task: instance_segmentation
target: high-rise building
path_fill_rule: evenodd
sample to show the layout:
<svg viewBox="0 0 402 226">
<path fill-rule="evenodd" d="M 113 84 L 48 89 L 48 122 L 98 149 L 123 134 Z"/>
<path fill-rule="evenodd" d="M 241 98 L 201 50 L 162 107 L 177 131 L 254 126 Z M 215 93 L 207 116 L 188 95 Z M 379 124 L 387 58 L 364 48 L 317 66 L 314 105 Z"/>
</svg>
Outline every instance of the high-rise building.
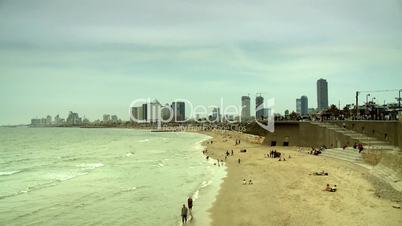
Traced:
<svg viewBox="0 0 402 226">
<path fill-rule="evenodd" d="M 317 81 L 317 108 L 319 111 L 324 109 L 328 108 L 328 84 L 326 80 L 324 79 L 320 79 L 318 80 Z"/>
<path fill-rule="evenodd" d="M 262 118 L 263 116 L 263 110 L 264 98 L 261 96 L 257 96 L 256 99 L 256 118 L 257 120 Z"/>
<path fill-rule="evenodd" d="M 130 120 L 136 122 L 143 122 L 144 120 L 143 114 L 144 110 L 143 112 L 143 107 L 142 105 L 138 107 L 132 107 L 131 110 L 131 116 Z"/>
<path fill-rule="evenodd" d="M 301 104 L 301 110 L 300 114 L 303 116 L 308 115 L 308 100 L 307 96 L 301 96 L 300 100 Z"/>
<path fill-rule="evenodd" d="M 297 113 L 301 114 L 301 100 L 302 99 L 298 98 L 296 100 L 296 113 Z"/>
<path fill-rule="evenodd" d="M 215 108 L 212 110 L 212 114 L 210 120 L 213 122 L 220 122 L 221 120 L 220 108 Z"/>
<path fill-rule="evenodd" d="M 161 115 L 161 107 L 162 105 L 157 101 L 159 100 L 155 100 L 151 102 L 149 106 L 148 117 L 148 121 L 152 122 L 156 122 L 160 121 Z"/>
<path fill-rule="evenodd" d="M 75 112 L 70 111 L 68 116 L 66 120 L 66 123 L 69 125 L 80 125 L 82 121 L 83 120 L 79 117 L 78 113 L 73 113 Z"/>
<path fill-rule="evenodd" d="M 172 102 L 172 104 L 171 106 L 173 110 L 174 118 L 173 116 L 173 121 L 179 122 L 181 121 L 185 121 L 185 103 L 183 102 L 178 101 L 176 102 Z"/>
<path fill-rule="evenodd" d="M 164 121 L 165 122 L 169 122 L 173 120 L 174 114 L 173 116 L 173 111 L 172 107 L 168 104 L 164 104 L 166 105 L 161 108 L 161 114 L 162 118 Z"/>
<path fill-rule="evenodd" d="M 242 101 L 242 105 L 241 116 L 242 120 L 246 120 L 250 118 L 251 114 L 250 113 L 250 97 L 248 96 L 242 96 L 241 101 Z"/>
</svg>

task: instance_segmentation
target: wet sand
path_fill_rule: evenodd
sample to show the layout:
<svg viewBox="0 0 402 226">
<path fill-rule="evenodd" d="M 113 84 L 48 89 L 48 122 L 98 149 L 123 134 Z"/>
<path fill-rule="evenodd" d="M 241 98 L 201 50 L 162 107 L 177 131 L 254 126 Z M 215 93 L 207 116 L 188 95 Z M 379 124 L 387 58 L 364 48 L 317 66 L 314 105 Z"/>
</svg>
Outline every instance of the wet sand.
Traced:
<svg viewBox="0 0 402 226">
<path fill-rule="evenodd" d="M 402 225 L 402 210 L 391 207 L 398 200 L 402 200 L 402 196 L 398 192 L 397 199 L 392 200 L 377 196 L 381 187 L 370 182 L 371 176 L 366 169 L 350 163 L 321 156 L 315 156 L 307 154 L 308 148 L 300 151 L 295 147 L 270 147 L 258 144 L 256 140 L 245 134 L 230 132 L 217 131 L 205 133 L 213 138 L 213 144 L 207 143 L 208 155 L 215 159 L 224 159 L 226 150 L 234 150 L 234 156 L 229 156 L 225 162 L 228 169 L 228 174 L 221 186 L 220 192 L 210 212 L 213 226 L 253 226 L 272 225 L 301 226 L 322 225 L 363 226 Z M 264 157 L 264 155 L 274 149 L 283 153 L 287 161 Z M 338 191 L 333 193 L 322 191 L 327 184 L 337 185 Z M 315 176 L 310 174 L 319 170 L 326 170 L 330 176 Z M 252 180 L 252 185 L 242 185 L 243 179 Z M 241 138 L 241 145 L 235 145 L 235 139 Z M 247 153 L 240 153 L 240 149 L 247 149 Z"/>
</svg>

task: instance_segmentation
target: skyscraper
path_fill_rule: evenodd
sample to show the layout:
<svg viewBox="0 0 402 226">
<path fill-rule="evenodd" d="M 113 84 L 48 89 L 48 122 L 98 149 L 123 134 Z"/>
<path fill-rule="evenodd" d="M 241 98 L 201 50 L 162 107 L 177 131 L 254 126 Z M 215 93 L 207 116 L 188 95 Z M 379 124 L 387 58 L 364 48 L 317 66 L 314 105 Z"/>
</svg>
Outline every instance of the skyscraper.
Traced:
<svg viewBox="0 0 402 226">
<path fill-rule="evenodd" d="M 185 121 L 185 102 L 173 102 L 171 106 L 173 111 L 173 116 L 174 114 L 173 121 L 181 122 L 179 121 Z"/>
<path fill-rule="evenodd" d="M 301 111 L 301 100 L 302 99 L 298 98 L 296 100 L 296 113 L 299 113 L 300 115 Z"/>
<path fill-rule="evenodd" d="M 248 96 L 242 96 L 241 101 L 242 101 L 242 105 L 241 116 L 242 120 L 246 120 L 250 118 L 250 97 Z"/>
<path fill-rule="evenodd" d="M 263 108 L 264 98 L 261 96 L 257 96 L 256 99 L 256 117 L 257 121 L 259 118 L 260 120 L 263 115 Z"/>
<path fill-rule="evenodd" d="M 308 100 L 307 96 L 301 96 L 300 101 L 301 99 L 301 112 L 300 112 L 302 116 L 308 115 Z"/>
<path fill-rule="evenodd" d="M 328 108 L 328 85 L 326 80 L 324 79 L 320 79 L 318 80 L 317 81 L 317 107 L 319 111 L 324 109 Z"/>
</svg>

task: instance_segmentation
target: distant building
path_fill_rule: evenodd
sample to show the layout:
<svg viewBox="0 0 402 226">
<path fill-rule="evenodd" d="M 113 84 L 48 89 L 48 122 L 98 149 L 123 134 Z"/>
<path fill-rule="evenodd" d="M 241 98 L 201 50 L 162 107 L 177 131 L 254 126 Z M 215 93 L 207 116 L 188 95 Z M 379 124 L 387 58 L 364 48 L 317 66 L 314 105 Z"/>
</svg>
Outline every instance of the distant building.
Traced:
<svg viewBox="0 0 402 226">
<path fill-rule="evenodd" d="M 296 100 L 296 113 L 297 113 L 301 114 L 301 100 L 302 99 L 298 98 Z"/>
<path fill-rule="evenodd" d="M 148 106 L 149 107 L 147 115 L 147 121 L 152 123 L 160 121 L 161 117 L 160 111 L 161 107 L 161 105 L 158 100 L 155 99 L 155 100 L 151 102 Z"/>
<path fill-rule="evenodd" d="M 317 109 L 320 111 L 328 108 L 328 84 L 326 80 L 324 79 L 319 79 L 317 82 Z"/>
<path fill-rule="evenodd" d="M 37 126 L 41 125 L 41 119 L 31 119 L 31 126 Z"/>
<path fill-rule="evenodd" d="M 315 114 L 316 113 L 316 109 L 314 108 L 308 108 L 308 114 Z"/>
<path fill-rule="evenodd" d="M 79 117 L 78 113 L 73 113 L 75 112 L 70 111 L 68 116 L 66 120 L 66 123 L 69 125 L 80 125 L 82 123 L 82 119 Z"/>
<path fill-rule="evenodd" d="M 117 115 L 112 115 L 111 118 L 111 122 L 114 123 L 118 123 L 119 119 L 118 119 Z"/>
<path fill-rule="evenodd" d="M 111 121 L 111 117 L 110 114 L 104 114 L 103 117 L 103 122 L 106 123 L 110 122 Z"/>
<path fill-rule="evenodd" d="M 166 105 L 161 108 L 161 115 L 164 122 L 169 122 L 173 120 L 174 118 L 174 112 L 172 108 L 169 104 L 164 104 Z"/>
<path fill-rule="evenodd" d="M 140 107 L 132 107 L 131 110 L 131 114 L 130 121 L 134 121 L 140 123 L 138 122 L 142 122 L 144 121 L 143 112 L 143 106 L 138 106 Z"/>
<path fill-rule="evenodd" d="M 251 116 L 250 111 L 250 97 L 248 96 L 242 96 L 241 99 L 242 105 L 241 116 L 242 120 L 248 120 L 250 117 Z"/>
<path fill-rule="evenodd" d="M 220 108 L 214 108 L 212 111 L 212 115 L 210 117 L 210 121 L 215 122 L 220 122 L 221 120 Z"/>
<path fill-rule="evenodd" d="M 269 108 L 263 108 L 262 110 L 262 114 L 261 119 L 266 120 L 268 119 L 271 113 L 271 109 Z"/>
<path fill-rule="evenodd" d="M 263 117 L 263 111 L 262 107 L 264 103 L 264 98 L 261 96 L 257 96 L 256 99 L 256 118 L 257 120 L 262 118 L 260 117 Z M 259 108 L 261 109 L 257 110 Z"/>
<path fill-rule="evenodd" d="M 172 107 L 174 118 L 173 116 L 173 121 L 180 122 L 185 121 L 185 102 L 173 102 L 171 106 L 171 109 Z"/>
<path fill-rule="evenodd" d="M 49 114 L 46 118 L 46 123 L 47 125 L 51 125 L 52 123 L 52 118 Z"/>
<path fill-rule="evenodd" d="M 149 105 L 148 103 L 144 103 L 142 106 L 142 113 L 143 119 L 141 119 L 145 122 L 148 122 L 148 116 L 149 118 L 148 113 L 148 109 Z"/>
<path fill-rule="evenodd" d="M 57 125 L 61 124 L 61 119 L 59 115 L 56 115 L 54 119 L 54 123 Z"/>
<path fill-rule="evenodd" d="M 307 96 L 301 96 L 300 101 L 301 99 L 301 110 L 300 114 L 303 116 L 308 115 L 308 100 Z"/>
</svg>

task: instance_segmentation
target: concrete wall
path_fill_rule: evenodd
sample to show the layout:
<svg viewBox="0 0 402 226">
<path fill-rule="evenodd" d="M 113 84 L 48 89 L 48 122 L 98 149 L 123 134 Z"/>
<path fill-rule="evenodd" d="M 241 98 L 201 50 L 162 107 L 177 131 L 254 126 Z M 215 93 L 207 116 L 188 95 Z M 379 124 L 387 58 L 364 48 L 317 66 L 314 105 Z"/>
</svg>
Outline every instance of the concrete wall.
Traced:
<svg viewBox="0 0 402 226">
<path fill-rule="evenodd" d="M 275 132 L 273 133 L 267 132 L 255 123 L 247 125 L 247 133 L 256 135 L 265 136 L 264 144 L 270 145 L 272 141 L 276 141 L 278 145 L 283 145 L 283 141 L 288 141 L 290 146 L 318 147 L 325 144 L 328 148 L 341 147 L 345 145 L 351 146 L 358 141 L 335 131 L 336 130 L 328 130 L 327 128 L 312 124 L 309 122 L 280 121 L 275 123 Z M 363 133 L 369 136 L 374 137 L 380 140 L 386 141 L 395 146 L 399 146 L 402 151 L 402 122 L 392 121 L 333 121 L 332 123 L 342 126 L 345 123 L 346 128 L 358 132 Z"/>
<path fill-rule="evenodd" d="M 362 133 L 368 136 L 377 138 L 379 140 L 388 142 L 392 145 L 397 146 L 402 150 L 402 122 L 398 121 L 334 121 L 330 123 L 336 124 L 339 126 L 345 126 L 347 129 Z"/>
<path fill-rule="evenodd" d="M 281 146 L 285 143 L 283 142 L 288 142 L 289 147 L 290 146 L 298 146 L 300 142 L 300 135 L 299 123 L 295 122 L 278 122 L 280 123 L 275 123 L 275 132 L 273 133 L 267 133 L 263 142 L 263 144 L 265 144 L 270 146 L 272 141 L 276 141 L 276 145 Z"/>
</svg>

